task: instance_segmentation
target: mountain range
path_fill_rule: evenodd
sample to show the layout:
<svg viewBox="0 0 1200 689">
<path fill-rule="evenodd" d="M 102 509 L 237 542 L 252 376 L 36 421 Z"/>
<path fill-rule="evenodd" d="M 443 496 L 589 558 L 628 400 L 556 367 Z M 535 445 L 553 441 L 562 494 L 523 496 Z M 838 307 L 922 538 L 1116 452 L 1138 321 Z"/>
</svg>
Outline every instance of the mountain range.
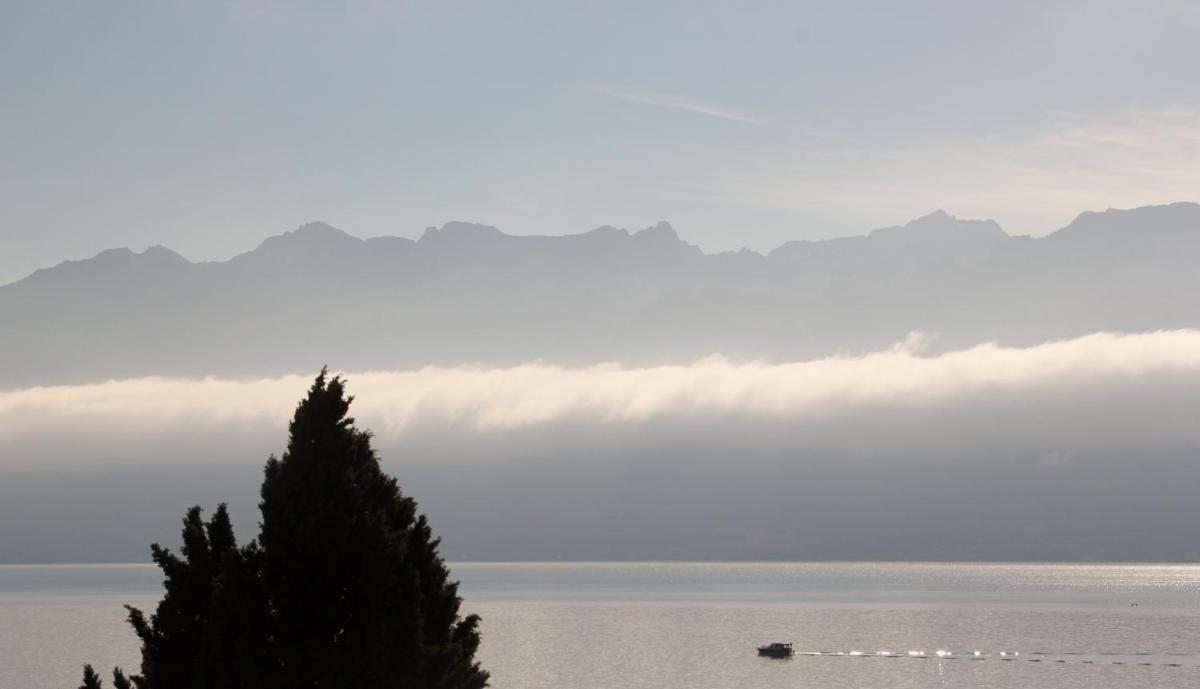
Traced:
<svg viewBox="0 0 1200 689">
<path fill-rule="evenodd" d="M 788 243 L 770 252 L 703 253 L 664 223 L 633 233 L 609 227 L 562 237 L 511 236 L 486 226 L 452 222 L 419 238 L 359 239 L 319 222 L 268 239 L 252 251 L 221 262 L 194 263 L 167 249 L 117 250 L 36 272 L 0 291 L 0 562 L 141 561 L 150 542 L 176 543 L 182 505 L 229 503 L 240 533 L 254 532 L 262 461 L 282 446 L 290 406 L 322 363 L 350 372 L 358 417 L 374 432 L 382 461 L 430 515 L 455 559 L 936 559 L 1197 561 L 1200 380 L 1192 331 L 1083 338 L 1097 331 L 1139 332 L 1200 327 L 1200 204 L 1178 204 L 1085 214 L 1044 238 L 1009 236 L 993 221 L 960 220 L 942 212 L 857 237 Z M 885 349 L 917 330 L 928 350 L 776 366 L 706 361 L 662 370 L 634 368 L 649 363 L 688 364 L 713 353 L 780 362 Z M 609 367 L 548 373 L 546 367 L 369 374 L 369 370 L 477 363 L 504 365 L 536 361 L 567 364 L 619 361 L 630 365 L 614 383 Z M 29 387 L 155 375 L 231 377 L 239 380 L 118 381 L 95 389 Z M 1056 345 L 999 351 L 984 347 L 939 357 L 935 354 L 988 340 L 1021 347 L 1056 339 Z M 304 374 L 296 380 L 246 380 L 284 373 Z"/>
<path fill-rule="evenodd" d="M 1007 235 L 994 221 L 961 220 L 941 210 L 903 225 L 839 239 L 789 242 L 764 255 L 747 250 L 710 254 L 685 241 L 665 222 L 633 233 L 607 226 L 577 235 L 516 237 L 489 226 L 456 222 L 429 229 L 417 240 L 385 236 L 363 240 L 319 221 L 265 240 L 255 249 L 225 261 L 195 263 L 164 247 L 107 250 L 88 260 L 63 262 L 0 288 L 0 371 L 6 386 L 83 382 L 143 375 L 261 375 L 314 371 L 324 363 L 348 371 L 473 363 L 505 365 L 532 360 L 568 364 L 610 361 L 643 364 L 685 361 L 712 354 L 780 361 L 880 349 L 921 330 L 939 350 L 987 341 L 1023 345 L 1099 331 L 1140 331 L 1200 326 L 1200 203 L 1175 204 L 1081 214 L 1066 227 L 1040 238 Z"/>
</svg>

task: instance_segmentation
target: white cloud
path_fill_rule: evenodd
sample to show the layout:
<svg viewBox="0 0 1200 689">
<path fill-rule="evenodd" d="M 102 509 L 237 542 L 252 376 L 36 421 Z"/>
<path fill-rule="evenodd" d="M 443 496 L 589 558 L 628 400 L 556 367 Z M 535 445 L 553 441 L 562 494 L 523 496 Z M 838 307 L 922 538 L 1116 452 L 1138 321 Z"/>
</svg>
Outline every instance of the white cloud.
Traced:
<svg viewBox="0 0 1200 689">
<path fill-rule="evenodd" d="M 921 356 L 912 341 L 875 354 L 779 364 L 709 358 L 686 365 L 628 368 L 613 364 L 571 368 L 534 363 L 508 368 L 428 368 L 412 371 L 351 373 L 348 377 L 360 425 L 374 431 L 381 446 L 480 460 L 533 453 L 567 457 L 622 444 L 671 448 L 714 443 L 754 450 L 831 452 L 848 456 L 904 455 L 946 457 L 967 451 L 1072 453 L 1075 449 L 1153 446 L 1200 447 L 1200 331 L 1184 330 L 1131 335 L 1099 334 L 1025 348 L 1008 348 L 989 344 L 933 356 Z M 97 462 L 182 461 L 200 454 L 208 461 L 258 460 L 283 446 L 287 419 L 310 382 L 306 375 L 256 380 L 141 378 L 90 385 L 27 388 L 0 393 L 0 443 L 10 449 L 0 457 L 0 468 L 35 465 L 68 466 Z"/>
</svg>

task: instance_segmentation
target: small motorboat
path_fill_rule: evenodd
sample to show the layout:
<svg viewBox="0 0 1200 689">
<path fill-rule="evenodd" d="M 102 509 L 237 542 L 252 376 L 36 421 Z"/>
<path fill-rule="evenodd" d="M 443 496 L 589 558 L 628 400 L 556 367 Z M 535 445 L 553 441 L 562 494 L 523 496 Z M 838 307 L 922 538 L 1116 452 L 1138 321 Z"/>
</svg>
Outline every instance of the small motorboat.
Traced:
<svg viewBox="0 0 1200 689">
<path fill-rule="evenodd" d="M 758 647 L 758 655 L 779 658 L 793 656 L 793 648 L 792 643 L 772 643 L 768 645 Z"/>
</svg>

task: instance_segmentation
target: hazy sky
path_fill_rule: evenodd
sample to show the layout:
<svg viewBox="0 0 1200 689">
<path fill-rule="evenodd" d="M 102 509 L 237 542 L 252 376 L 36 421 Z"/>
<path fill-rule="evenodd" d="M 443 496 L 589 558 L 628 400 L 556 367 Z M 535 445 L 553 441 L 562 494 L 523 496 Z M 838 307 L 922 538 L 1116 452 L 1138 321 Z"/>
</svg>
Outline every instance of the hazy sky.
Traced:
<svg viewBox="0 0 1200 689">
<path fill-rule="evenodd" d="M 65 258 L 85 257 L 107 247 L 165 244 L 193 259 L 224 258 L 305 221 L 324 219 L 357 235 L 417 235 L 426 226 L 458 219 L 491 223 L 513 233 L 565 233 L 610 224 L 637 229 L 665 218 L 704 249 L 771 248 L 786 239 L 840 235 L 895 224 L 942 207 L 962 217 L 992 217 L 1012 233 L 1043 233 L 1064 225 L 1080 210 L 1194 199 L 1200 184 L 1200 4 L 1192 2 L 1038 2 L 706 3 L 678 3 L 434 2 L 9 2 L 0 19 L 0 284 Z"/>
</svg>

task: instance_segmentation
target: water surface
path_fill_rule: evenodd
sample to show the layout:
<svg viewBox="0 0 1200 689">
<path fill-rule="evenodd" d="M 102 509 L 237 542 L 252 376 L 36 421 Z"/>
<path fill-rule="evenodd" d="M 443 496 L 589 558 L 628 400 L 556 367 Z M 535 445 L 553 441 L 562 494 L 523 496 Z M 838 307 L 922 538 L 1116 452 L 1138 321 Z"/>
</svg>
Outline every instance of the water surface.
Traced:
<svg viewBox="0 0 1200 689">
<path fill-rule="evenodd" d="M 481 660 L 492 673 L 494 687 L 870 687 L 1200 687 L 1200 565 L 921 563 L 454 563 L 451 570 L 462 582 L 464 610 L 484 616 Z M 68 688 L 77 686 L 80 665 L 136 667 L 137 643 L 124 621 L 123 602 L 153 608 L 161 578 L 156 568 L 136 565 L 0 566 L 0 689 Z M 757 657 L 753 646 L 771 641 L 792 641 L 803 654 L 785 661 Z"/>
</svg>

